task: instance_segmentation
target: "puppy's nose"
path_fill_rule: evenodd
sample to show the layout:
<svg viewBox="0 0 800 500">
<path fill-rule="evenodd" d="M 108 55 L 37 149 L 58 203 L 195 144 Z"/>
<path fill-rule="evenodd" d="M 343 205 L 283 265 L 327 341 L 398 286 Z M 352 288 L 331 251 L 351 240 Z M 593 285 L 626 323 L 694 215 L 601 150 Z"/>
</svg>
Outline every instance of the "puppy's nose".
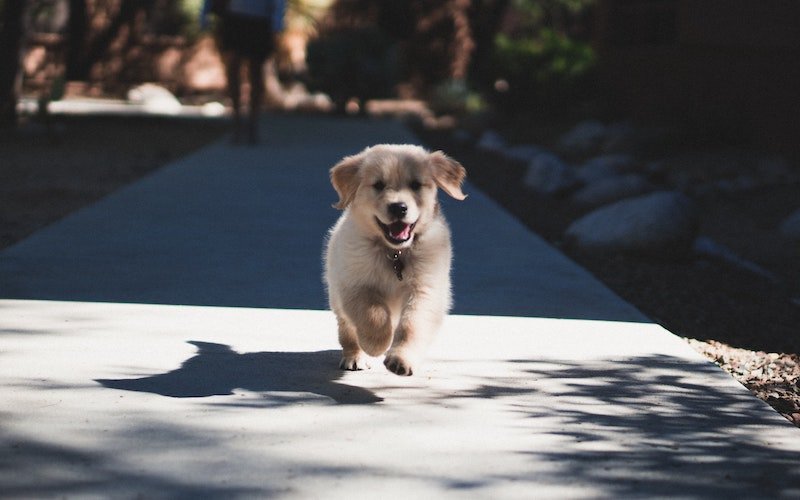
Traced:
<svg viewBox="0 0 800 500">
<path fill-rule="evenodd" d="M 388 205 L 388 213 L 392 216 L 398 219 L 402 219 L 407 213 L 408 208 L 406 203 L 400 202 L 395 202 L 397 203 L 392 203 Z"/>
</svg>

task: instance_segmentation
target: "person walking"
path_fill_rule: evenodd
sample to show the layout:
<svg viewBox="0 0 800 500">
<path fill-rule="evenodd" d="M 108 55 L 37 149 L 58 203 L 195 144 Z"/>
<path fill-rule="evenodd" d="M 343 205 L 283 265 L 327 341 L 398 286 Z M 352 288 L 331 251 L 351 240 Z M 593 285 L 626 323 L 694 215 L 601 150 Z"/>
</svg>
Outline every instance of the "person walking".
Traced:
<svg viewBox="0 0 800 500">
<path fill-rule="evenodd" d="M 285 0 L 205 0 L 201 16 L 201 26 L 206 26 L 209 12 L 217 16 L 216 33 L 226 71 L 228 93 L 233 106 L 233 141 L 238 144 L 242 143 L 257 144 L 259 137 L 259 118 L 265 90 L 264 81 L 264 63 L 274 53 L 276 45 L 276 33 L 283 31 Z M 248 110 L 244 114 L 242 108 L 242 74 L 243 70 L 247 73 L 249 86 Z"/>
</svg>

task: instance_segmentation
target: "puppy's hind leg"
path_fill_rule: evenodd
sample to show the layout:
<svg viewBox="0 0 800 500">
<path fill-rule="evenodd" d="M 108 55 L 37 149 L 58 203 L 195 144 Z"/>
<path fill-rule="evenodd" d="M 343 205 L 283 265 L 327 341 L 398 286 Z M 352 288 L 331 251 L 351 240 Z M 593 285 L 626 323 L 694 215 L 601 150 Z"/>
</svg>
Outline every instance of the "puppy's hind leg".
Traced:
<svg viewBox="0 0 800 500">
<path fill-rule="evenodd" d="M 354 327 L 345 319 L 337 315 L 339 340 L 343 350 L 340 364 L 340 368 L 344 370 L 354 371 L 363 370 L 371 368 L 367 355 L 359 346 L 357 334 Z"/>
</svg>

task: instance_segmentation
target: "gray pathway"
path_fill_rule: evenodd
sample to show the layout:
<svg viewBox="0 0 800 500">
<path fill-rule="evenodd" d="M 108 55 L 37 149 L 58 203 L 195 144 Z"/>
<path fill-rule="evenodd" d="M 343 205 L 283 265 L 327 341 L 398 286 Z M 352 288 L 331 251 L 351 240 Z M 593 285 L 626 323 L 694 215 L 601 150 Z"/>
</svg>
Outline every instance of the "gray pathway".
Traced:
<svg viewBox="0 0 800 500">
<path fill-rule="evenodd" d="M 325 309 L 320 266 L 321 238 L 336 216 L 326 170 L 341 157 L 378 142 L 414 142 L 414 138 L 396 122 L 273 115 L 265 119 L 266 142 L 257 148 L 232 148 L 221 141 L 39 232 L 0 255 L 0 497 L 381 497 L 655 497 L 800 497 L 800 432 L 676 337 L 657 326 L 511 218 L 471 185 L 465 203 L 445 202 L 454 235 L 456 315 L 449 317 L 424 369 L 412 378 L 395 377 L 379 366 L 358 374 L 339 372 L 334 318 Z"/>
<path fill-rule="evenodd" d="M 338 199 L 328 180 L 328 169 L 342 157 L 379 142 L 415 142 L 415 138 L 397 122 L 273 116 L 264 124 L 269 133 L 263 146 L 255 148 L 231 148 L 223 141 L 199 152 L 37 234 L 5 252 L 0 263 L 0 297 L 62 300 L 325 309 L 324 291 L 320 284 L 322 239 L 339 214 L 330 205 Z M 543 243 L 470 185 L 468 202 L 460 203 L 443 200 L 454 233 L 456 257 L 454 275 L 457 313 L 635 320 L 644 318 L 554 251 L 539 251 Z"/>
</svg>

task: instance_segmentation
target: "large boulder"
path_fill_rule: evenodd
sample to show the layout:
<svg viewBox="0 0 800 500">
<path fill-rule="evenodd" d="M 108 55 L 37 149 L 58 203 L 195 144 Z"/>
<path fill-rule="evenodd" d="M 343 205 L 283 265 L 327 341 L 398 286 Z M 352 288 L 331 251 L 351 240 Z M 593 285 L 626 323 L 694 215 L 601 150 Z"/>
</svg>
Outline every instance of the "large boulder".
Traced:
<svg viewBox="0 0 800 500">
<path fill-rule="evenodd" d="M 677 192 L 663 192 L 663 191 L 621 201 L 598 209 L 573 222 L 566 230 L 565 239 L 567 244 L 582 251 L 629 252 L 664 255 L 685 254 L 689 252 L 697 230 L 697 215 L 695 205 L 684 195 Z"/>
<path fill-rule="evenodd" d="M 625 174 L 627 175 L 614 176 L 602 179 L 585 186 L 573 194 L 571 200 L 575 203 L 587 207 L 597 207 L 644 194 L 652 191 L 656 188 L 649 181 L 642 176 L 637 174 Z"/>
<path fill-rule="evenodd" d="M 621 154 L 615 154 L 613 155 L 604 155 L 593 158 L 587 161 L 577 169 L 576 174 L 579 180 L 585 183 L 590 183 L 602 179 L 625 173 L 629 173 L 634 170 L 636 165 L 635 161 L 632 156 Z"/>
<path fill-rule="evenodd" d="M 497 153 L 501 153 L 506 147 L 505 139 L 498 133 L 492 130 L 486 130 L 480 137 L 476 145 L 478 149 L 488 152 Z"/>
<path fill-rule="evenodd" d="M 558 143 L 558 152 L 570 159 L 589 157 L 599 152 L 602 145 L 606 137 L 606 126 L 602 123 L 596 120 L 587 120 L 580 123 L 559 138 Z"/>
<path fill-rule="evenodd" d="M 800 208 L 787 217 L 783 221 L 780 225 L 780 233 L 785 237 L 792 240 L 800 241 Z"/>
<path fill-rule="evenodd" d="M 606 154 L 621 153 L 635 153 L 639 148 L 639 132 L 630 122 L 616 122 L 608 125 L 605 130 L 601 151 Z"/>
<path fill-rule="evenodd" d="M 527 163 L 534 159 L 537 156 L 545 152 L 545 149 L 539 146 L 528 144 L 522 144 L 520 145 L 510 146 L 504 149 L 502 153 L 504 157 L 510 160 Z"/>
<path fill-rule="evenodd" d="M 696 255 L 704 258 L 718 260 L 740 269 L 747 271 L 775 283 L 781 281 L 775 274 L 759 265 L 740 256 L 732 249 L 715 241 L 709 237 L 700 236 L 693 242 L 693 250 Z"/>
<path fill-rule="evenodd" d="M 557 195 L 573 189 L 579 184 L 570 166 L 561 160 L 557 155 L 550 153 L 541 153 L 533 158 L 529 163 L 527 171 L 523 181 L 524 185 L 529 189 L 540 194 L 553 195 Z"/>
<path fill-rule="evenodd" d="M 129 102 L 139 105 L 148 113 L 173 115 L 181 112 L 182 106 L 178 99 L 167 89 L 158 85 L 149 83 L 145 83 L 129 90 L 127 96 Z"/>
</svg>

